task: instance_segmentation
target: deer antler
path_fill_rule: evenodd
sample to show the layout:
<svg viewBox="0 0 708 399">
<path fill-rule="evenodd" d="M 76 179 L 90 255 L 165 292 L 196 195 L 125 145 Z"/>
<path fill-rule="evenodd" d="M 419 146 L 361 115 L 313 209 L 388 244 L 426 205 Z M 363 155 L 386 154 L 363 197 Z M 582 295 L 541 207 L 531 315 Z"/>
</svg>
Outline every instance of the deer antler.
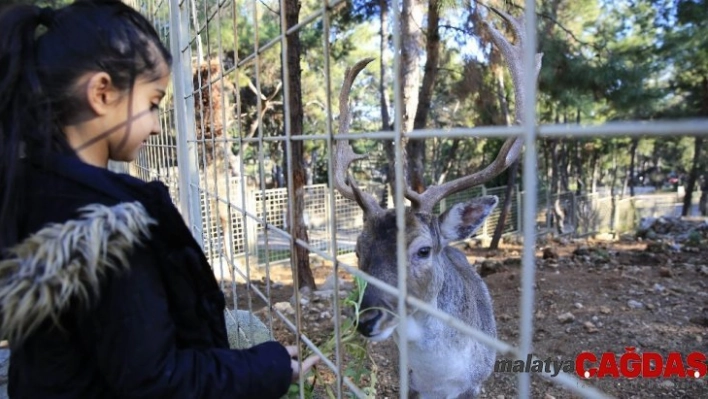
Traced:
<svg viewBox="0 0 708 399">
<path fill-rule="evenodd" d="M 431 186 L 424 193 L 419 194 L 410 189 L 405 190 L 405 195 L 418 210 L 430 213 L 437 202 L 449 195 L 480 184 L 492 179 L 510 166 L 520 155 L 523 144 L 522 138 L 509 138 L 503 145 L 495 160 L 482 170 L 470 175 L 436 186 Z M 523 72 L 529 68 L 524 68 L 523 61 L 524 48 L 528 45 L 526 41 L 523 18 L 516 18 L 502 11 L 489 7 L 492 11 L 498 14 L 508 22 L 517 39 L 517 44 L 513 45 L 495 28 L 489 23 L 485 22 L 492 36 L 492 41 L 497 45 L 506 61 L 511 73 L 515 96 L 515 122 L 519 124 L 523 123 L 523 108 L 527 99 L 523 87 Z M 534 80 L 538 79 L 543 53 L 537 53 L 535 59 Z"/>
<path fill-rule="evenodd" d="M 367 193 L 360 190 L 356 185 L 354 179 L 349 176 L 347 170 L 350 164 L 355 161 L 366 157 L 366 154 L 356 154 L 347 140 L 336 140 L 335 146 L 334 167 L 334 184 L 343 196 L 349 199 L 354 200 L 363 208 L 365 212 L 379 212 L 382 208 L 378 204 L 374 197 Z M 364 69 L 375 58 L 367 58 L 358 62 L 353 66 L 346 70 L 343 84 L 340 92 L 339 101 L 340 114 L 338 134 L 348 134 L 350 125 L 351 118 L 348 101 L 351 88 L 354 80 L 360 71 Z"/>
</svg>

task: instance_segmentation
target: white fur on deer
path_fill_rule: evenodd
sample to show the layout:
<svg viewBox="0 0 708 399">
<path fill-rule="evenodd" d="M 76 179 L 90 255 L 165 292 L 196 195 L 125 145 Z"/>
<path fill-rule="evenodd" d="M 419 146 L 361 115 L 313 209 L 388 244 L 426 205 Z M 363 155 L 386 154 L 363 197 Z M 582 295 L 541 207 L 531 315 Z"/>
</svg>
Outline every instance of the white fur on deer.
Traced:
<svg viewBox="0 0 708 399">
<path fill-rule="evenodd" d="M 510 138 L 504 144 L 494 160 L 480 171 L 427 189 L 423 194 L 406 187 L 403 194 L 412 203 L 405 211 L 405 245 L 407 249 L 407 281 L 408 293 L 492 337 L 497 335 L 491 298 L 484 282 L 460 251 L 450 246 L 450 242 L 467 238 L 479 228 L 499 202 L 495 196 L 485 196 L 455 205 L 439 216 L 433 215 L 433 209 L 437 202 L 454 193 L 482 184 L 498 175 L 519 158 L 523 142 L 521 138 Z M 410 396 L 430 399 L 449 398 L 472 398 L 478 395 L 485 380 L 491 375 L 495 359 L 495 351 L 427 313 L 408 307 L 405 326 L 398 325 L 397 298 L 369 284 L 364 292 L 358 331 L 371 340 L 380 341 L 393 336 L 399 348 L 406 346 L 409 358 Z M 364 225 L 356 245 L 359 269 L 395 287 L 398 281 L 396 212 L 392 209 L 382 209 L 374 197 L 360 190 L 347 172 L 349 165 L 366 155 L 356 154 L 346 140 L 338 140 L 334 145 L 334 184 L 344 197 L 354 200 L 364 211 Z M 535 66 L 523 66 L 524 30 L 523 21 L 500 11 L 492 10 L 507 21 L 518 42 L 511 45 L 502 34 L 488 24 L 492 39 L 502 52 L 511 72 L 515 88 L 516 122 L 522 123 L 522 105 L 526 99 L 521 85 L 523 73 L 531 73 L 537 79 L 542 56 L 538 53 Z M 359 62 L 347 71 L 340 95 L 339 134 L 345 134 L 349 132 L 350 116 L 348 104 L 349 92 L 356 75 L 373 59 L 367 59 Z M 396 330 L 406 328 L 407 342 L 399 342 Z"/>
</svg>

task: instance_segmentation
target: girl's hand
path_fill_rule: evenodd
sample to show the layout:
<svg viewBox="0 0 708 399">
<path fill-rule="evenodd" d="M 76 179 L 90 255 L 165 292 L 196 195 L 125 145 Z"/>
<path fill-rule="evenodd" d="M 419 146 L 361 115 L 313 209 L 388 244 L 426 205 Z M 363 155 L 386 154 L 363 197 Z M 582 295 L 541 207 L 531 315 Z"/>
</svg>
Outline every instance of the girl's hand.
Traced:
<svg viewBox="0 0 708 399">
<path fill-rule="evenodd" d="M 291 357 L 291 367 L 293 371 L 292 378 L 292 382 L 296 382 L 299 380 L 299 376 L 307 374 L 309 371 L 320 359 L 319 357 L 315 355 L 311 356 L 306 359 L 302 361 L 302 369 L 298 361 L 298 348 L 295 346 L 285 346 L 286 349 Z"/>
</svg>

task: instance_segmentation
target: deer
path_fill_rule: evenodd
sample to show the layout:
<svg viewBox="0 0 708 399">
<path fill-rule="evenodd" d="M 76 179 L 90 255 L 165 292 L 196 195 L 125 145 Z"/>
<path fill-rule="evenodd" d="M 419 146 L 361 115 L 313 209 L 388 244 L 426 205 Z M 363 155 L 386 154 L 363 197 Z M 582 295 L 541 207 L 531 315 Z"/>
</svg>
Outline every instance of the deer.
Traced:
<svg viewBox="0 0 708 399">
<path fill-rule="evenodd" d="M 491 296 L 485 283 L 461 251 L 451 246 L 451 242 L 468 238 L 479 228 L 499 203 L 497 196 L 484 196 L 454 205 L 439 215 L 433 215 L 433 208 L 442 199 L 452 194 L 484 183 L 508 168 L 520 155 L 523 145 L 522 137 L 510 137 L 504 144 L 494 160 L 482 170 L 439 185 L 430 186 L 422 194 L 404 187 L 404 197 L 410 201 L 404 212 L 407 261 L 406 282 L 409 294 L 453 316 L 492 337 L 496 337 L 496 325 Z M 496 357 L 496 351 L 430 315 L 407 305 L 407 325 L 398 325 L 397 298 L 368 283 L 364 290 L 357 331 L 370 341 L 383 341 L 392 336 L 398 347 L 405 345 L 408 349 L 410 398 L 473 398 L 480 394 L 482 384 L 491 375 Z M 396 209 L 383 209 L 372 194 L 361 190 L 347 171 L 352 162 L 364 158 L 366 154 L 356 154 L 348 141 L 334 139 L 333 152 L 334 187 L 345 197 L 356 202 L 363 211 L 364 217 L 362 230 L 356 241 L 355 251 L 359 270 L 392 286 L 398 286 Z M 525 96 L 522 85 L 522 74 L 528 70 L 537 80 L 543 54 L 536 53 L 534 67 L 524 69 L 523 52 L 526 45 L 523 20 L 498 10 L 492 10 L 507 21 L 517 39 L 513 46 L 497 29 L 487 22 L 493 41 L 499 48 L 511 72 L 516 104 L 515 113 L 516 123 L 521 123 Z M 338 134 L 347 134 L 351 123 L 348 103 L 351 87 L 357 75 L 373 58 L 360 61 L 346 70 L 339 98 L 340 112 Z M 399 342 L 400 328 L 405 328 L 407 341 Z"/>
</svg>

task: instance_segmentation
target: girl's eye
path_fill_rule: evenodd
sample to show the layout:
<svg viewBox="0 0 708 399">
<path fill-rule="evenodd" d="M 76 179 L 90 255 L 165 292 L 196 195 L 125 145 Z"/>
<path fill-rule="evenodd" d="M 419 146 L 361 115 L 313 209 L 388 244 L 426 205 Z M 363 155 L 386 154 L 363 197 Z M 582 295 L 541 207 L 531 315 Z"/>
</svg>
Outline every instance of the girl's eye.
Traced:
<svg viewBox="0 0 708 399">
<path fill-rule="evenodd" d="M 423 247 L 418 250 L 417 254 L 419 258 L 424 258 L 422 259 L 429 257 L 431 251 L 431 247 Z"/>
<path fill-rule="evenodd" d="M 159 109 L 159 104 L 152 103 L 150 108 L 152 112 L 160 110 Z"/>
</svg>

